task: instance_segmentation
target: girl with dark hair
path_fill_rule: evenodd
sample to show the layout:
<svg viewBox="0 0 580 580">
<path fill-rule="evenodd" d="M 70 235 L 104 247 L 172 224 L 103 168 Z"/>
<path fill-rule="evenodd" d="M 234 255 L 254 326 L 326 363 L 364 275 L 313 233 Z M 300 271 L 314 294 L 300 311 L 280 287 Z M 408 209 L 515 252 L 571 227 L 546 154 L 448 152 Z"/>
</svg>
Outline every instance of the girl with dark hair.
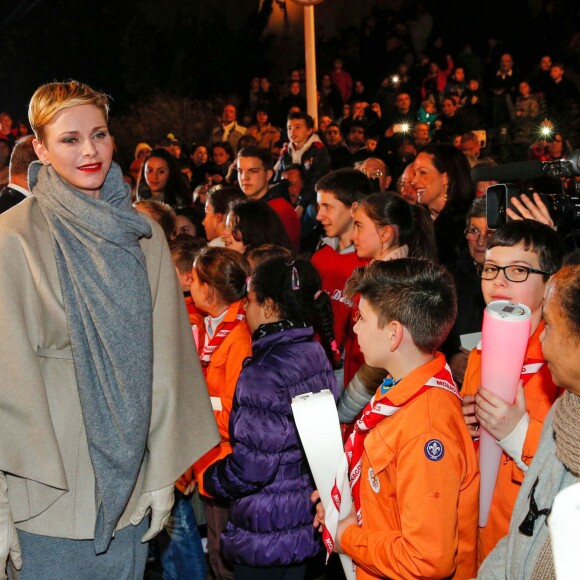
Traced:
<svg viewBox="0 0 580 580">
<path fill-rule="evenodd" d="M 233 453 L 207 469 L 204 478 L 205 489 L 215 497 L 231 501 L 229 522 L 222 538 L 222 552 L 234 563 L 235 579 L 304 579 L 307 562 L 321 551 L 323 545 L 313 532 L 310 494 L 313 489 L 311 477 L 292 416 L 291 401 L 297 395 L 329 389 L 337 396 L 338 390 L 332 369 L 322 346 L 313 339 L 314 330 L 311 325 L 319 316 L 320 307 L 330 312 L 327 294 L 321 293 L 321 280 L 315 268 L 307 260 L 290 261 L 280 258 L 267 261 L 258 266 L 249 282 L 246 315 L 252 335 L 252 357 L 246 360 L 238 381 L 230 421 L 230 433 Z"/>
<path fill-rule="evenodd" d="M 166 203 L 174 208 L 182 207 L 191 205 L 191 194 L 188 189 L 176 159 L 167 150 L 160 148 L 155 148 L 151 152 L 149 157 L 143 165 L 137 185 L 137 200 L 144 200 L 149 199 Z"/>
<path fill-rule="evenodd" d="M 292 245 L 285 228 L 277 213 L 266 202 L 245 200 L 231 205 L 227 216 L 225 229 L 222 234 L 225 246 L 242 253 L 246 253 L 257 246 L 268 243 L 278 245 L 293 251 Z"/>
<path fill-rule="evenodd" d="M 418 203 L 427 207 L 434 221 L 436 242 L 439 261 L 448 268 L 453 267 L 464 244 L 464 224 L 465 216 L 476 193 L 475 183 L 471 177 L 470 167 L 466 157 L 459 149 L 447 144 L 428 144 L 420 150 L 414 162 L 415 176 L 412 182 L 417 191 Z"/>
<path fill-rule="evenodd" d="M 212 499 L 203 489 L 203 473 L 211 465 L 231 452 L 230 439 L 228 428 L 234 393 L 243 362 L 251 353 L 251 337 L 245 318 L 246 281 L 249 274 L 249 265 L 245 257 L 232 250 L 206 247 L 200 251 L 193 264 L 191 294 L 197 309 L 207 314 L 204 320 L 204 327 L 199 329 L 198 348 L 200 360 L 221 438 L 221 442 L 193 465 L 178 482 L 179 490 L 187 495 L 194 489 L 194 477 L 199 481 L 208 528 L 208 550 L 210 566 L 216 578 L 232 578 L 231 566 L 223 557 L 220 551 L 220 536 L 226 526 L 228 515 L 228 506 L 226 502 Z M 171 542 L 169 560 L 175 573 L 171 578 L 199 578 L 191 572 L 203 566 L 203 551 L 199 557 L 199 537 L 193 524 L 181 526 L 183 532 Z M 195 522 L 190 503 L 182 495 L 177 498 L 178 513 L 172 513 L 179 524 L 171 523 L 170 531 L 177 527 L 184 518 L 190 522 Z M 189 562 L 187 569 L 181 567 L 184 562 Z"/>
<path fill-rule="evenodd" d="M 231 144 L 227 141 L 220 141 L 211 145 L 209 153 L 210 157 L 210 161 L 208 165 L 207 172 L 210 178 L 211 184 L 220 184 L 225 180 L 231 165 L 235 160 L 235 155 Z"/>
<path fill-rule="evenodd" d="M 400 196 L 395 193 L 372 193 L 360 201 L 354 214 L 354 229 L 352 238 L 359 258 L 370 258 L 374 260 L 386 260 L 405 257 L 416 257 L 432 259 L 436 258 L 433 223 L 427 211 L 423 207 L 410 204 Z"/>
</svg>

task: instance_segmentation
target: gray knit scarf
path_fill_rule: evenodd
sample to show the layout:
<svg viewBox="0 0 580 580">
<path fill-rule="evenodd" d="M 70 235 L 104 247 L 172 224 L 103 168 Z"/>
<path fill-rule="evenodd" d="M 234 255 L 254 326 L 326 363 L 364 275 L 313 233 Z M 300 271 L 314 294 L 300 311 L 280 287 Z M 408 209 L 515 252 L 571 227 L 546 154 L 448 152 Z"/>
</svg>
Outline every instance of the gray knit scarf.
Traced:
<svg viewBox="0 0 580 580">
<path fill-rule="evenodd" d="M 29 182 L 49 226 L 64 303 L 78 388 L 90 455 L 96 479 L 96 503 L 95 548 L 97 555 L 106 551 L 117 523 L 125 508 L 134 488 L 143 458 L 150 424 L 152 389 L 152 304 L 144 256 L 138 238 L 151 236 L 151 227 L 131 206 L 130 196 L 119 166 L 113 163 L 97 199 L 78 191 L 63 180 L 52 167 L 35 162 L 29 168 Z"/>
</svg>

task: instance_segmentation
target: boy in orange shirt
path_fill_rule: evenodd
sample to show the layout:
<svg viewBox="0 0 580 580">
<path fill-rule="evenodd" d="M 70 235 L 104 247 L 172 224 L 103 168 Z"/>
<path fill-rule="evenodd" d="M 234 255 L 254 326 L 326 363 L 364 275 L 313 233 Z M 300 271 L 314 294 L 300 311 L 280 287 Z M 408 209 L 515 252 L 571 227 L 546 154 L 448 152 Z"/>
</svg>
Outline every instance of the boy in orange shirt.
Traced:
<svg viewBox="0 0 580 580">
<path fill-rule="evenodd" d="M 508 533 L 511 516 L 522 481 L 537 449 L 545 417 L 561 391 L 553 384 L 549 368 L 545 363 L 539 338 L 544 328 L 542 313 L 545 289 L 550 278 L 561 266 L 563 255 L 562 244 L 558 235 L 548 226 L 531 220 L 509 222 L 496 231 L 489 241 L 481 272 L 483 297 L 486 303 L 496 300 L 509 300 L 527 305 L 532 313 L 531 333 L 521 377 L 522 383 L 513 404 L 507 403 L 481 387 L 481 351 L 475 348 L 470 354 L 462 390 L 465 420 L 473 437 L 478 438 L 479 424 L 495 437 L 504 452 L 500 465 L 487 525 L 479 530 L 478 563 L 482 562 L 503 536 Z"/>
<path fill-rule="evenodd" d="M 453 324 L 456 314 L 456 296 L 452 277 L 445 269 L 429 261 L 407 258 L 387 262 L 377 261 L 352 277 L 347 284 L 348 293 L 360 293 L 360 318 L 354 328 L 367 365 L 388 368 L 389 374 L 363 413 L 345 447 L 345 456 L 350 459 L 349 469 L 354 502 L 350 514 L 338 524 L 334 540 L 334 551 L 347 553 L 357 566 L 357 580 L 388 577 L 392 579 L 425 578 L 473 578 L 476 571 L 475 550 L 477 531 L 479 474 L 475 452 L 462 416 L 460 398 L 444 356 L 437 351 Z M 318 503 L 315 527 L 324 524 L 324 508 Z"/>
</svg>

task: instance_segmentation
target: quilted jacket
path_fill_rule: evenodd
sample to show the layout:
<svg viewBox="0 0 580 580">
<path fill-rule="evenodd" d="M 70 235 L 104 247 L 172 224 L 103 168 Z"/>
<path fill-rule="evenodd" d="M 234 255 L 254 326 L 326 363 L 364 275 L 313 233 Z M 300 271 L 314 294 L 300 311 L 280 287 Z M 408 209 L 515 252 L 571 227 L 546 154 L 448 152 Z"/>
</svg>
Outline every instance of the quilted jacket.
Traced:
<svg viewBox="0 0 580 580">
<path fill-rule="evenodd" d="M 298 395 L 330 388 L 336 399 L 338 392 L 333 372 L 321 345 L 313 340 L 313 328 L 292 328 L 258 338 L 252 344 L 253 356 L 246 359 L 237 384 L 229 427 L 233 453 L 212 466 L 204 474 L 205 489 L 214 496 L 230 500 L 230 520 L 222 537 L 222 549 L 226 557 L 234 562 L 255 567 L 296 565 L 316 555 L 323 548 L 318 533 L 312 526 L 314 510 L 310 499 L 313 483 L 292 416 L 291 399 Z"/>
</svg>

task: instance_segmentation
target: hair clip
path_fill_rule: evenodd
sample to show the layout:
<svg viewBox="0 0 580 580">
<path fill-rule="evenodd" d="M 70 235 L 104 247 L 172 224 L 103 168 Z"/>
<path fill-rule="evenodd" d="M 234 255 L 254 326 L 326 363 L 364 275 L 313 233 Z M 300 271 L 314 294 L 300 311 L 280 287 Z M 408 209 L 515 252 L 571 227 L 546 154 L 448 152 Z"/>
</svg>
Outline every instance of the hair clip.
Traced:
<svg viewBox="0 0 580 580">
<path fill-rule="evenodd" d="M 248 276 L 246 279 L 245 283 L 247 292 L 251 291 L 250 290 L 252 278 L 252 276 Z"/>
<path fill-rule="evenodd" d="M 292 267 L 291 279 L 292 289 L 293 291 L 297 291 L 300 287 L 300 282 L 298 272 L 295 266 Z"/>
<path fill-rule="evenodd" d="M 314 301 L 315 301 L 319 298 L 322 293 L 322 290 L 319 290 L 315 293 L 314 297 Z"/>
</svg>

